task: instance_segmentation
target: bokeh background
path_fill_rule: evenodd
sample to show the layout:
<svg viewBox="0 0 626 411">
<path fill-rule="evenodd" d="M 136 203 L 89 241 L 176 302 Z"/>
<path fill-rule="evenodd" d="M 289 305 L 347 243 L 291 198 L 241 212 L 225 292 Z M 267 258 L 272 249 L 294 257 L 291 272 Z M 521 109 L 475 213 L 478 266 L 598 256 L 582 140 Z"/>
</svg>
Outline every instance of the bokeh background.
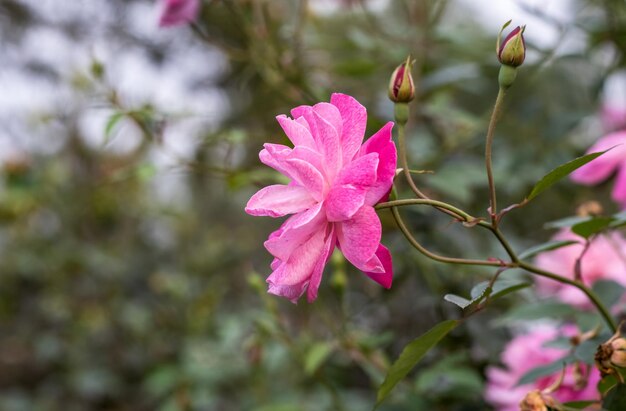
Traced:
<svg viewBox="0 0 626 411">
<path fill-rule="evenodd" d="M 296 106 L 328 100 L 331 91 L 351 94 L 368 108 L 368 136 L 393 116 L 386 89 L 390 72 L 410 53 L 416 60 L 414 75 L 419 88 L 408 131 L 412 167 L 434 172 L 417 178 L 431 196 L 453 202 L 477 215 L 485 215 L 487 196 L 482 153 L 484 134 L 497 89 L 496 33 L 507 19 L 527 26 L 528 58 L 507 98 L 505 112 L 496 132 L 495 167 L 500 204 L 517 203 L 546 171 L 581 154 L 609 127 L 602 119 L 603 107 L 626 108 L 626 3 L 622 0 L 496 1 L 426 0 L 205 0 L 196 26 L 158 28 L 159 2 L 140 0 L 0 0 L 0 411 L 58 410 L 203 410 L 300 411 L 370 409 L 387 367 L 406 343 L 443 319 L 459 317 L 458 309 L 441 298 L 446 293 L 468 294 L 469 288 L 493 274 L 488 270 L 443 265 L 425 259 L 406 244 L 387 211 L 381 211 L 385 243 L 392 251 L 395 267 L 394 288 L 384 291 L 335 254 L 326 270 L 317 302 L 294 304 L 265 293 L 270 258 L 261 243 L 280 222 L 246 215 L 242 209 L 252 193 L 280 177 L 257 161 L 262 142 L 287 142 L 274 118 Z M 537 299 L 531 288 L 499 301 L 449 336 L 398 388 L 380 410 L 488 410 L 482 398 L 485 366 L 496 363 L 510 328 L 498 318 L 512 306 Z M 608 196 L 611 184 L 590 188 L 563 181 L 528 207 L 510 214 L 503 228 L 518 250 L 550 238 L 547 222 L 573 214 L 582 201 L 598 199 L 609 212 L 616 211 Z M 430 248 L 453 256 L 499 257 L 502 253 L 486 234 L 458 226 L 430 209 L 414 208 L 403 212 L 419 239 Z"/>
</svg>

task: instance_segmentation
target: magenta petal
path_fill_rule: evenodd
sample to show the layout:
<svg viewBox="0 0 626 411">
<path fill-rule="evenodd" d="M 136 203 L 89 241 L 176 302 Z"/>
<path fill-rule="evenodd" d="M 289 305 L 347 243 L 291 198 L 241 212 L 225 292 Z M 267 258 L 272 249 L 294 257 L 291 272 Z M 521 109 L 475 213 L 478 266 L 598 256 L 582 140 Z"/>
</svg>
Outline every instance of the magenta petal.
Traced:
<svg viewBox="0 0 626 411">
<path fill-rule="evenodd" d="M 288 171 L 285 167 L 285 162 L 287 158 L 289 158 L 293 150 L 288 147 L 283 145 L 266 143 L 263 150 L 261 150 L 259 154 L 259 158 L 262 163 L 291 178 Z"/>
<path fill-rule="evenodd" d="M 341 139 L 343 164 L 346 164 L 353 159 L 360 147 L 364 136 L 367 120 L 367 113 L 365 107 L 361 105 L 358 101 L 349 95 L 338 93 L 334 93 L 331 97 L 330 103 L 337 107 L 341 116 L 343 123 Z"/>
<path fill-rule="evenodd" d="M 382 229 L 380 221 L 373 207 L 365 205 L 350 219 L 336 224 L 339 244 L 342 252 L 347 259 L 358 268 L 365 266 L 368 261 L 373 257 L 380 243 Z"/>
<path fill-rule="evenodd" d="M 159 21 L 159 26 L 166 27 L 184 24 L 191 22 L 195 20 L 200 8 L 200 0 L 164 0 L 164 8 Z"/>
<path fill-rule="evenodd" d="M 285 162 L 290 165 L 290 172 L 295 182 L 304 187 L 308 190 L 310 195 L 317 201 L 322 201 L 325 189 L 325 181 L 321 173 L 312 165 L 304 160 L 296 159 L 289 159 Z"/>
<path fill-rule="evenodd" d="M 365 156 L 360 157 L 341 170 L 329 192 L 326 199 L 326 213 L 329 221 L 343 221 L 352 217 L 363 205 L 365 201 L 365 196 L 370 186 L 375 182 L 378 163 L 378 153 L 372 153 Z"/>
<path fill-rule="evenodd" d="M 321 202 L 305 211 L 292 216 L 286 220 L 280 228 L 270 235 L 264 244 L 265 248 L 275 257 L 284 261 L 288 260 L 293 251 L 309 240 L 313 233 L 322 229 L 325 224 L 324 214 L 320 212 L 321 210 Z"/>
<path fill-rule="evenodd" d="M 574 171 L 571 175 L 572 180 L 581 184 L 591 185 L 599 183 L 606 179 L 611 175 L 626 156 L 626 131 L 622 131 L 606 135 L 595 143 L 588 151 L 588 153 L 603 151 L 615 146 L 617 146 L 608 152 L 578 169 Z"/>
<path fill-rule="evenodd" d="M 626 157 L 622 163 L 620 168 L 617 174 L 612 192 L 612 197 L 616 202 L 620 204 L 622 209 L 626 209 Z"/>
<path fill-rule="evenodd" d="M 288 260 L 268 277 L 267 282 L 274 285 L 296 285 L 309 280 L 314 268 L 322 253 L 326 238 L 326 226 L 322 226 L 320 230 L 316 231 L 309 239 L 293 251 Z"/>
<path fill-rule="evenodd" d="M 326 176 L 329 181 L 333 181 L 341 166 L 341 148 L 338 134 L 334 127 L 327 121 L 315 112 L 313 112 L 313 118 L 315 122 L 315 126 L 317 133 L 314 137 L 319 151 L 322 155 L 324 159 L 324 169 Z"/>
<path fill-rule="evenodd" d="M 249 200 L 245 210 L 248 214 L 256 216 L 261 216 L 280 217 L 289 214 L 301 212 L 311 207 L 316 203 L 315 199 L 311 196 L 306 188 L 295 185 L 271 185 L 260 190 Z"/>
<path fill-rule="evenodd" d="M 367 276 L 381 285 L 387 289 L 391 288 L 393 276 L 393 270 L 392 259 L 391 255 L 389 251 L 386 247 L 381 244 L 379 244 L 378 248 L 375 255 L 378 259 L 382 265 L 384 271 L 379 273 L 369 272 L 364 272 Z"/>
<path fill-rule="evenodd" d="M 321 281 L 324 268 L 334 249 L 334 246 L 336 242 L 336 238 L 333 225 L 329 225 L 329 229 L 322 253 L 315 266 L 309 282 L 307 293 L 307 299 L 309 303 L 313 302 L 317 297 L 319 288 Z"/>
<path fill-rule="evenodd" d="M 317 104 L 313 106 L 313 110 L 321 117 L 329 123 L 335 130 L 340 139 L 341 138 L 343 127 L 343 123 L 341 115 L 337 107 L 329 103 L 323 102 Z"/>
<path fill-rule="evenodd" d="M 392 139 L 392 135 L 391 131 L 394 124 L 393 122 L 388 122 L 377 132 L 364 143 L 359 153 L 360 156 L 366 155 L 370 153 L 378 153 L 379 157 L 379 161 L 377 171 L 376 181 L 367 193 L 365 203 L 369 205 L 374 205 L 384 197 L 391 189 L 397 166 L 397 153 L 395 145 Z"/>
<path fill-rule="evenodd" d="M 283 297 L 291 301 L 292 303 L 297 304 L 298 300 L 304 293 L 308 285 L 308 281 L 306 280 L 294 285 L 285 285 L 279 284 L 269 283 L 268 288 L 268 293 L 278 296 Z"/>
<path fill-rule="evenodd" d="M 302 146 L 314 149 L 316 148 L 314 140 L 309 129 L 301 124 L 301 122 L 291 119 L 284 115 L 278 115 L 276 118 L 286 135 L 295 146 Z"/>
</svg>

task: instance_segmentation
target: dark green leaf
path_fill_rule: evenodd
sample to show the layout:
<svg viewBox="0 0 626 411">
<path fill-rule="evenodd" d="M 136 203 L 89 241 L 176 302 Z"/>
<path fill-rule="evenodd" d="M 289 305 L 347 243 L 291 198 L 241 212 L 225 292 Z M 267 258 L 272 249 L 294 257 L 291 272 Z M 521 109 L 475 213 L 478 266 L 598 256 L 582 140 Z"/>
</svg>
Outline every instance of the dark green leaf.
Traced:
<svg viewBox="0 0 626 411">
<path fill-rule="evenodd" d="M 522 252 L 519 256 L 520 259 L 527 259 L 535 256 L 541 253 L 554 250 L 574 244 L 579 243 L 576 241 L 569 240 L 565 241 L 549 241 L 545 243 L 534 246 Z"/>
<path fill-rule="evenodd" d="M 574 216 L 572 217 L 568 217 L 550 222 L 546 223 L 543 227 L 547 229 L 560 228 L 565 228 L 570 227 L 581 222 L 588 220 L 588 217 Z"/>
<path fill-rule="evenodd" d="M 604 377 L 598 382 L 597 387 L 598 391 L 603 395 L 605 394 L 611 389 L 615 386 L 616 386 L 618 382 L 617 378 L 613 375 L 609 375 Z"/>
<path fill-rule="evenodd" d="M 560 373 L 563 370 L 564 366 L 575 362 L 575 358 L 571 355 L 568 355 L 550 364 L 532 369 L 521 377 L 516 386 L 527 384 L 533 382 L 542 377 Z"/>
<path fill-rule="evenodd" d="M 610 280 L 599 280 L 594 283 L 592 287 L 593 291 L 597 294 L 600 299 L 606 306 L 611 307 L 617 303 L 624 294 L 626 290 L 622 285 L 614 281 Z"/>
<path fill-rule="evenodd" d="M 567 316 L 574 316 L 577 312 L 575 308 L 567 304 L 556 302 L 544 302 L 542 303 L 530 304 L 517 307 L 500 317 L 496 322 L 499 324 L 507 324 L 512 321 L 519 321 L 534 320 L 544 318 L 553 318 Z"/>
<path fill-rule="evenodd" d="M 608 228 L 611 224 L 614 221 L 612 217 L 592 217 L 592 218 L 574 225 L 572 227 L 572 231 L 577 234 L 585 238 L 589 238 L 589 237 L 602 231 Z"/>
<path fill-rule="evenodd" d="M 104 134 L 105 136 L 105 141 L 108 141 L 110 139 L 112 132 L 114 128 L 120 120 L 124 117 L 125 113 L 121 112 L 115 112 L 109 117 L 105 126 Z"/>
<path fill-rule="evenodd" d="M 606 395 L 602 404 L 603 408 L 607 410 L 613 411 L 617 411 L 626 410 L 626 384 L 617 384 L 615 387 L 610 389 Z"/>
<path fill-rule="evenodd" d="M 592 153 L 579 157 L 556 168 L 544 176 L 533 188 L 527 198 L 527 200 L 531 200 L 561 179 L 565 177 L 574 171 L 605 153 L 608 150 L 600 152 Z"/>
<path fill-rule="evenodd" d="M 378 390 L 376 407 L 386 398 L 397 384 L 400 381 L 410 372 L 429 350 L 433 348 L 436 344 L 460 323 L 456 320 L 448 320 L 438 324 L 421 336 L 414 340 L 406 346 L 398 358 L 390 368 L 383 382 Z"/>
<path fill-rule="evenodd" d="M 578 345 L 575 349 L 573 354 L 575 358 L 587 364 L 594 364 L 594 358 L 599 344 L 601 344 L 601 341 L 593 340 L 587 340 Z"/>
</svg>

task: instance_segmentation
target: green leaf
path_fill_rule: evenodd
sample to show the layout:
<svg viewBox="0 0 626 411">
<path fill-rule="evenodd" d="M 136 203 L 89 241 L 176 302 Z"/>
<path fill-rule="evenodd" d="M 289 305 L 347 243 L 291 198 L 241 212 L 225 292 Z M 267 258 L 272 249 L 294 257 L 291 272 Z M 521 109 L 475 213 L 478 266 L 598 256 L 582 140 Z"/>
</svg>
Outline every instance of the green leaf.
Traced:
<svg viewBox="0 0 626 411">
<path fill-rule="evenodd" d="M 614 221 L 610 224 L 611 229 L 612 228 L 619 228 L 625 226 L 626 226 L 626 210 L 621 212 L 620 212 L 612 216 Z"/>
<path fill-rule="evenodd" d="M 456 305 L 462 309 L 464 309 L 468 307 L 472 302 L 472 301 L 460 296 L 453 294 L 448 294 L 444 295 L 444 300 L 445 300 Z"/>
<path fill-rule="evenodd" d="M 505 280 L 502 280 L 500 285 L 497 280 L 496 284 L 494 285 L 493 292 L 490 299 L 494 300 L 503 297 L 509 294 L 525 288 L 531 287 L 534 284 L 527 282 L 516 282 L 512 280 L 506 280 L 508 285 L 504 284 Z"/>
<path fill-rule="evenodd" d="M 588 340 L 583 342 L 576 347 L 573 354 L 575 358 L 587 364 L 594 364 L 594 357 L 599 345 L 603 342 L 596 339 L 592 340 Z"/>
<path fill-rule="evenodd" d="M 540 319 L 545 318 L 551 318 L 567 316 L 573 316 L 577 314 L 577 310 L 570 305 L 558 302 L 550 301 L 520 306 L 513 309 L 499 318 L 495 322 L 500 325 L 504 325 L 509 323 L 512 321 L 523 321 Z"/>
<path fill-rule="evenodd" d="M 608 375 L 604 377 L 598 382 L 597 387 L 598 391 L 604 396 L 607 392 L 617 385 L 618 381 L 616 377 L 613 375 Z"/>
<path fill-rule="evenodd" d="M 617 384 L 614 388 L 610 389 L 606 395 L 602 404 L 603 408 L 607 410 L 615 411 L 620 410 L 626 410 L 626 384 Z"/>
<path fill-rule="evenodd" d="M 571 161 L 559 166 L 548 173 L 537 183 L 535 185 L 526 199 L 529 201 L 531 200 L 551 186 L 577 169 L 595 159 L 608 151 L 607 149 L 606 151 L 591 153 L 577 158 Z"/>
<path fill-rule="evenodd" d="M 617 303 L 624 294 L 626 290 L 622 285 L 614 281 L 610 280 L 599 280 L 594 283 L 592 287 L 593 291 L 597 294 L 600 299 L 606 306 L 611 307 Z"/>
<path fill-rule="evenodd" d="M 532 284 L 528 282 L 521 282 L 517 280 L 505 279 L 497 279 L 492 288 L 487 295 L 493 300 L 499 298 L 516 291 L 531 286 Z M 489 281 L 485 281 L 478 284 L 472 288 L 471 293 L 473 299 L 477 299 L 479 297 L 486 297 L 485 292 L 489 284 Z"/>
<path fill-rule="evenodd" d="M 608 228 L 611 224 L 614 221 L 612 217 L 593 217 L 587 220 L 576 224 L 572 226 L 572 231 L 576 234 L 581 236 L 587 238 L 604 230 Z"/>
<path fill-rule="evenodd" d="M 584 221 L 588 220 L 588 217 L 574 216 L 570 216 L 572 217 L 568 217 L 550 222 L 546 223 L 543 227 L 547 229 L 562 228 L 567 228 Z"/>
<path fill-rule="evenodd" d="M 309 376 L 314 374 L 329 356 L 333 352 L 333 347 L 329 343 L 325 342 L 320 342 L 313 345 L 310 349 L 306 355 L 304 364 L 305 372 Z"/>
<path fill-rule="evenodd" d="M 574 244 L 578 244 L 578 241 L 567 240 L 565 241 L 550 241 L 532 247 L 520 253 L 519 258 L 522 259 L 527 259 L 535 256 L 541 253 L 554 250 Z"/>
<path fill-rule="evenodd" d="M 540 367 L 534 368 L 522 376 L 518 382 L 517 382 L 516 386 L 524 385 L 535 381 L 539 378 L 559 373 L 563 370 L 564 366 L 575 362 L 575 358 L 571 355 L 568 355 L 550 364 L 545 365 Z"/>
<path fill-rule="evenodd" d="M 457 320 L 448 320 L 438 324 L 421 336 L 414 340 L 405 347 L 397 360 L 391 366 L 383 382 L 378 390 L 376 407 L 378 407 L 394 388 L 415 366 L 424 356 L 430 350 L 444 337 L 460 324 Z"/>
<path fill-rule="evenodd" d="M 105 126 L 104 134 L 105 136 L 105 142 L 108 142 L 111 136 L 112 132 L 114 128 L 120 120 L 124 117 L 125 113 L 121 112 L 115 112 L 109 117 Z"/>
</svg>

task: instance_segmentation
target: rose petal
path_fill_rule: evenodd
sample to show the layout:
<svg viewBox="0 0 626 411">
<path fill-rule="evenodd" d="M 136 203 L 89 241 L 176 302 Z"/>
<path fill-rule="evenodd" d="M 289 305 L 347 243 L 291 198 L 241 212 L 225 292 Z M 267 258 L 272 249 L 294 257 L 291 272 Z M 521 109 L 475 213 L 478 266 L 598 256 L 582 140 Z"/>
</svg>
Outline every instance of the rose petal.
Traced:
<svg viewBox="0 0 626 411">
<path fill-rule="evenodd" d="M 307 293 L 307 299 L 309 303 L 313 302 L 317 297 L 320 284 L 324 268 L 334 249 L 334 245 L 336 244 L 336 237 L 333 225 L 329 224 L 329 229 L 322 253 L 315 266 L 309 282 Z"/>
<path fill-rule="evenodd" d="M 311 196 L 306 188 L 295 185 L 271 185 L 260 190 L 249 200 L 245 210 L 249 215 L 261 216 L 280 217 L 288 214 L 297 213 L 305 210 L 316 204 L 316 200 Z"/>
<path fill-rule="evenodd" d="M 392 259 L 391 255 L 389 251 L 386 247 L 381 244 L 380 243 L 374 257 L 379 261 L 374 265 L 382 264 L 384 271 L 382 272 L 364 272 L 367 276 L 381 285 L 387 289 L 391 288 L 393 276 L 393 270 Z"/>
<path fill-rule="evenodd" d="M 392 135 L 391 131 L 394 124 L 393 122 L 388 122 L 377 132 L 364 143 L 359 153 L 360 156 L 366 155 L 370 153 L 378 153 L 379 161 L 377 171 L 376 181 L 366 195 L 365 204 L 374 205 L 386 196 L 389 192 L 393 183 L 394 178 L 397 165 L 397 153 L 395 145 L 392 139 Z"/>
<path fill-rule="evenodd" d="M 294 145 L 295 147 L 302 146 L 314 149 L 316 148 L 314 140 L 309 129 L 301 124 L 301 122 L 291 119 L 284 115 L 278 115 L 276 118 L 282 128 L 287 136 Z"/>
<path fill-rule="evenodd" d="M 343 128 L 343 123 L 341 115 L 337 107 L 329 103 L 323 102 L 317 104 L 312 107 L 314 112 L 316 113 L 331 125 L 335 130 L 340 139 L 341 139 Z"/>
<path fill-rule="evenodd" d="M 612 197 L 616 202 L 620 204 L 623 209 L 626 209 L 626 157 L 625 157 L 617 174 L 612 192 Z"/>
<path fill-rule="evenodd" d="M 314 141 L 315 139 L 319 151 L 322 155 L 324 160 L 323 165 L 325 174 L 328 181 L 332 182 L 337 174 L 341 166 L 341 148 L 338 134 L 334 127 L 317 113 L 313 111 L 313 117 L 317 134 L 314 134 Z"/>
<path fill-rule="evenodd" d="M 343 123 L 341 136 L 342 154 L 342 161 L 344 165 L 352 160 L 360 148 L 365 132 L 367 120 L 367 113 L 365 107 L 361 105 L 358 101 L 349 95 L 338 93 L 334 93 L 331 97 L 330 103 L 337 107 Z"/>
<path fill-rule="evenodd" d="M 591 185 L 599 183 L 606 179 L 610 176 L 626 157 L 626 132 L 610 133 L 596 142 L 586 153 L 590 153 L 603 151 L 613 147 L 613 149 L 574 171 L 571 175 L 572 180 L 581 184 Z"/>
<path fill-rule="evenodd" d="M 377 250 L 380 243 L 381 233 L 381 223 L 373 207 L 365 205 L 350 219 L 336 224 L 338 240 L 342 252 L 347 259 L 358 268 L 365 266 L 368 261 L 372 258 Z"/>
<path fill-rule="evenodd" d="M 326 235 L 327 227 L 324 225 L 321 229 L 317 230 L 309 239 L 293 251 L 286 262 L 285 260 L 268 278 L 267 281 L 271 286 L 292 286 L 301 284 L 309 281 L 318 260 L 323 257 L 323 253 L 326 241 Z"/>
<path fill-rule="evenodd" d="M 320 230 L 325 223 L 324 214 L 320 212 L 322 207 L 321 203 L 319 203 L 309 209 L 288 218 L 279 229 L 272 233 L 269 238 L 265 241 L 264 246 L 273 256 L 282 260 L 287 261 L 294 250 L 309 240 L 313 233 Z"/>
<path fill-rule="evenodd" d="M 326 199 L 326 214 L 329 221 L 343 221 L 352 217 L 364 204 L 367 191 L 376 179 L 376 171 L 378 164 L 378 153 L 371 153 L 365 156 L 360 157 L 341 170 L 329 192 Z"/>
</svg>

